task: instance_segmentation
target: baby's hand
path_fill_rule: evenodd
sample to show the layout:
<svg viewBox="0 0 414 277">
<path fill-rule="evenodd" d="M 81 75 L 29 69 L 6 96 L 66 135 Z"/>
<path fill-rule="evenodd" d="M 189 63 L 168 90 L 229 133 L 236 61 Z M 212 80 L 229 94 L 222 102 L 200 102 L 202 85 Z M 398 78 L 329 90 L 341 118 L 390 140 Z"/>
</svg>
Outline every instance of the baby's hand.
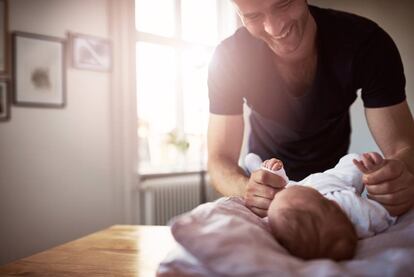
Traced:
<svg viewBox="0 0 414 277">
<path fill-rule="evenodd" d="M 362 153 L 362 159 L 359 161 L 353 158 L 353 162 L 358 169 L 364 174 L 368 174 L 376 171 L 381 168 L 384 164 L 384 160 L 380 154 L 376 152 L 370 152 L 366 153 Z"/>
<path fill-rule="evenodd" d="M 283 164 L 282 161 L 275 158 L 271 158 L 273 159 L 265 160 L 262 165 L 262 166 L 268 169 L 273 171 L 277 171 L 283 168 Z"/>
</svg>

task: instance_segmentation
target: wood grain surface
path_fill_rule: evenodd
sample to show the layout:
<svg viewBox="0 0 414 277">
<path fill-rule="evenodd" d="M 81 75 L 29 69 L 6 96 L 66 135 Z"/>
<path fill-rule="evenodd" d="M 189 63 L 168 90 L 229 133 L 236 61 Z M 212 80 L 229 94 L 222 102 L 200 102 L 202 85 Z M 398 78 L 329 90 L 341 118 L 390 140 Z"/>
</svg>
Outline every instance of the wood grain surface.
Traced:
<svg viewBox="0 0 414 277">
<path fill-rule="evenodd" d="M 158 265 L 171 249 L 174 248 L 175 243 L 168 226 L 144 226 L 116 225 L 106 229 L 92 234 L 23 259 L 18 260 L 0 267 L 0 276 L 119 276 L 155 276 Z"/>
</svg>

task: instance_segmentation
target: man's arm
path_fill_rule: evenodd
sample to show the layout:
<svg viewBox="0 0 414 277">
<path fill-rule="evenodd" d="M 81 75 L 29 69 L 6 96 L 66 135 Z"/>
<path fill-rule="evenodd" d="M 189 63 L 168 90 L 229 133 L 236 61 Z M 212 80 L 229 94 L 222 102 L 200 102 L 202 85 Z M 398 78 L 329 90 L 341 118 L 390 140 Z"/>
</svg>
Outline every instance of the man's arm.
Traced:
<svg viewBox="0 0 414 277">
<path fill-rule="evenodd" d="M 208 170 L 214 186 L 221 194 L 228 196 L 243 196 L 245 192 L 245 188 L 249 179 L 238 165 L 238 161 L 242 145 L 244 125 L 243 122 L 243 115 L 220 115 L 210 114 L 208 129 Z"/>
<path fill-rule="evenodd" d="M 238 162 L 243 138 L 243 115 L 237 115 L 233 116 L 225 115 L 218 115 L 210 114 L 208 133 L 208 170 L 214 186 L 220 193 L 229 196 L 242 196 L 245 201 L 245 205 L 256 214 L 262 217 L 267 216 L 267 211 L 275 194 L 283 188 L 286 184 L 282 177 L 271 173 L 265 170 L 258 170 L 252 173 L 250 178 L 246 176 L 243 170 L 238 166 Z"/>
<path fill-rule="evenodd" d="M 388 211 L 393 215 L 401 215 L 410 209 L 414 203 L 414 122 L 406 101 L 393 106 L 381 108 L 366 108 L 365 112 L 369 128 L 377 144 L 385 156 L 386 164 L 382 169 L 370 174 L 364 176 L 364 181 L 367 185 L 367 190 L 371 198 L 383 204 Z"/>
</svg>

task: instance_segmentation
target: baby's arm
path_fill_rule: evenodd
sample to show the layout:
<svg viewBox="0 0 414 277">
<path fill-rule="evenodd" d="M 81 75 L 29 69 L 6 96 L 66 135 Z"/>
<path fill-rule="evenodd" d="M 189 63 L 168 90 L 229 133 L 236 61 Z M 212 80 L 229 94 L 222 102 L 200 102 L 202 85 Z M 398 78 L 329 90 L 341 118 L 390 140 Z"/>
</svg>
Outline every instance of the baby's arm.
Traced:
<svg viewBox="0 0 414 277">
<path fill-rule="evenodd" d="M 366 153 L 362 153 L 362 159 L 359 161 L 353 158 L 353 162 L 358 169 L 364 174 L 369 174 L 376 171 L 381 168 L 384 164 L 384 160 L 380 154 L 376 152 L 370 152 Z"/>
</svg>

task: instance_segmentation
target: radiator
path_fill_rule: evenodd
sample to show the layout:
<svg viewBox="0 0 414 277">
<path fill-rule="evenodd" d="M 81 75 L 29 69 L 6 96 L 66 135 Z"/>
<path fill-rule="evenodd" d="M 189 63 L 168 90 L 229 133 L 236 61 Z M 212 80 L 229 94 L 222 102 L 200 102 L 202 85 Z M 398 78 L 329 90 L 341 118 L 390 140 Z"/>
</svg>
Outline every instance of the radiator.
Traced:
<svg viewBox="0 0 414 277">
<path fill-rule="evenodd" d="M 201 203 L 200 198 L 201 188 L 200 175 L 195 176 L 188 176 L 172 177 L 151 179 L 144 181 L 141 185 L 141 193 L 143 206 L 141 207 L 143 211 L 142 215 L 144 220 L 144 224 L 149 225 L 165 225 L 175 216 L 189 211 Z"/>
</svg>

